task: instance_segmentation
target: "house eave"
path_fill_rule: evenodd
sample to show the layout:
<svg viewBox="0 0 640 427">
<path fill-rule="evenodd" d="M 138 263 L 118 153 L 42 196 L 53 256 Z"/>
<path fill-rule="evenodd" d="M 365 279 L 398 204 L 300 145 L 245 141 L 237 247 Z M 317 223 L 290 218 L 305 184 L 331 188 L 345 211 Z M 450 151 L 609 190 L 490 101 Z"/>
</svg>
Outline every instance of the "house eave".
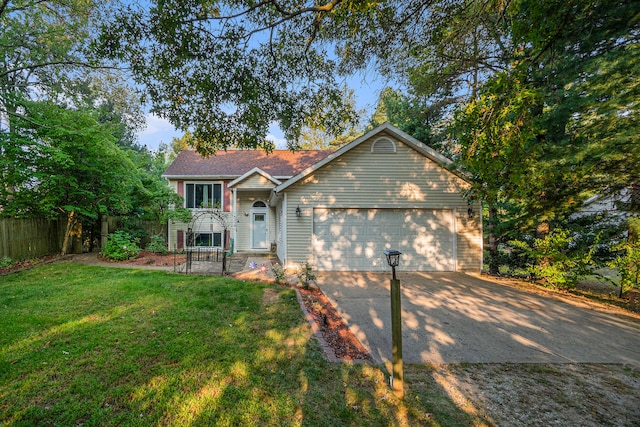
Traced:
<svg viewBox="0 0 640 427">
<path fill-rule="evenodd" d="M 169 180 L 213 180 L 217 181 L 224 180 L 233 180 L 238 178 L 238 175 L 167 175 L 163 174 L 162 177 Z"/>
</svg>

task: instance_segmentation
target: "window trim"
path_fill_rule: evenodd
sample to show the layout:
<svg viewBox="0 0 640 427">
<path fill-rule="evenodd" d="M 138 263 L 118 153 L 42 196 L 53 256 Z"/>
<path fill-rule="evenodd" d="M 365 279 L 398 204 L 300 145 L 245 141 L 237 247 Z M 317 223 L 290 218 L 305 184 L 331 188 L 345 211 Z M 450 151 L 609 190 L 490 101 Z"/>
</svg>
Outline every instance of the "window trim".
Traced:
<svg viewBox="0 0 640 427">
<path fill-rule="evenodd" d="M 183 183 L 184 197 L 184 207 L 188 209 L 195 210 L 212 209 L 210 208 L 200 208 L 196 207 L 190 208 L 187 207 L 188 201 L 188 192 L 187 187 L 189 184 L 196 185 L 199 184 L 212 185 L 212 195 L 215 191 L 213 186 L 217 184 L 220 185 L 220 205 L 219 210 L 224 211 L 226 207 L 225 204 L 225 196 L 224 192 L 225 190 L 223 181 L 184 181 Z M 194 187 L 194 193 L 195 191 L 195 186 Z M 194 200 L 195 196 L 194 194 Z M 195 200 L 194 201 L 195 206 Z"/>
<path fill-rule="evenodd" d="M 204 248 L 223 248 L 223 232 L 221 231 L 215 232 L 217 231 L 206 231 L 202 232 L 193 232 L 194 236 L 194 240 L 193 245 L 187 247 L 197 248 L 199 247 Z M 204 235 L 209 235 L 210 237 L 211 246 L 196 245 L 195 239 Z M 220 245 L 218 246 L 215 245 L 215 239 L 214 237 L 217 233 L 220 237 Z"/>
</svg>

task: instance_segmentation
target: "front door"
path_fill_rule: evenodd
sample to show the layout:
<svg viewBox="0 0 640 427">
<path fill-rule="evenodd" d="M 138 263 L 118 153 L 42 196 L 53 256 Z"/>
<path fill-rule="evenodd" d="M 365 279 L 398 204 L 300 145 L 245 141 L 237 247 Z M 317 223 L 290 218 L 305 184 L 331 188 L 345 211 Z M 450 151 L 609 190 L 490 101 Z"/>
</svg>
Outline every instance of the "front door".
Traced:
<svg viewBox="0 0 640 427">
<path fill-rule="evenodd" d="M 267 236 L 267 217 L 266 213 L 262 213 L 254 212 L 252 218 L 252 248 L 257 249 L 265 249 L 268 247 Z"/>
</svg>

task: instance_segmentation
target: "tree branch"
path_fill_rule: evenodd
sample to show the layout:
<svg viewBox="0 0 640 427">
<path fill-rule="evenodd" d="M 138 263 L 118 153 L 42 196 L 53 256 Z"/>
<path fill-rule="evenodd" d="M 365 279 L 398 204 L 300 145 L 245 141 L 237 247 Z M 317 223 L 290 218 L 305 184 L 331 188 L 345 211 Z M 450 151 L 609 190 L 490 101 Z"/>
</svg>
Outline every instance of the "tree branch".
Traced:
<svg viewBox="0 0 640 427">
<path fill-rule="evenodd" d="M 92 65 L 84 62 L 76 61 L 52 61 L 48 62 L 24 66 L 6 70 L 0 73 L 0 78 L 22 71 L 29 70 L 34 70 L 40 68 L 51 66 L 68 65 L 80 66 L 91 69 L 114 69 L 118 70 L 122 68 L 112 66 L 96 65 Z"/>
</svg>

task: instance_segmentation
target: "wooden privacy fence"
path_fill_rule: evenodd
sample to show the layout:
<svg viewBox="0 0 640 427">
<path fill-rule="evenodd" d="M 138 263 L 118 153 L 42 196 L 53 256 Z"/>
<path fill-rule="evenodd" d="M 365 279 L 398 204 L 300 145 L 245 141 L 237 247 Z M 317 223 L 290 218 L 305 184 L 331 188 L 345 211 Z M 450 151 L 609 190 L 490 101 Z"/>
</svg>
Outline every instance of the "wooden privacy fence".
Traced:
<svg viewBox="0 0 640 427">
<path fill-rule="evenodd" d="M 128 227 L 132 226 L 144 230 L 145 235 L 141 240 L 139 245 L 143 249 L 150 241 L 151 236 L 156 235 L 162 236 L 167 241 L 167 222 L 132 220 L 126 219 Z M 101 239 L 100 246 L 104 247 L 108 239 L 109 234 L 124 228 L 123 222 L 125 218 L 113 216 L 106 216 L 102 218 L 101 231 Z"/>
<path fill-rule="evenodd" d="M 8 257 L 14 260 L 22 260 L 40 257 L 48 255 L 59 254 L 63 244 L 66 225 L 66 220 L 51 220 L 32 218 L 17 219 L 9 218 L 4 218 L 0 220 L 0 257 Z"/>
</svg>

